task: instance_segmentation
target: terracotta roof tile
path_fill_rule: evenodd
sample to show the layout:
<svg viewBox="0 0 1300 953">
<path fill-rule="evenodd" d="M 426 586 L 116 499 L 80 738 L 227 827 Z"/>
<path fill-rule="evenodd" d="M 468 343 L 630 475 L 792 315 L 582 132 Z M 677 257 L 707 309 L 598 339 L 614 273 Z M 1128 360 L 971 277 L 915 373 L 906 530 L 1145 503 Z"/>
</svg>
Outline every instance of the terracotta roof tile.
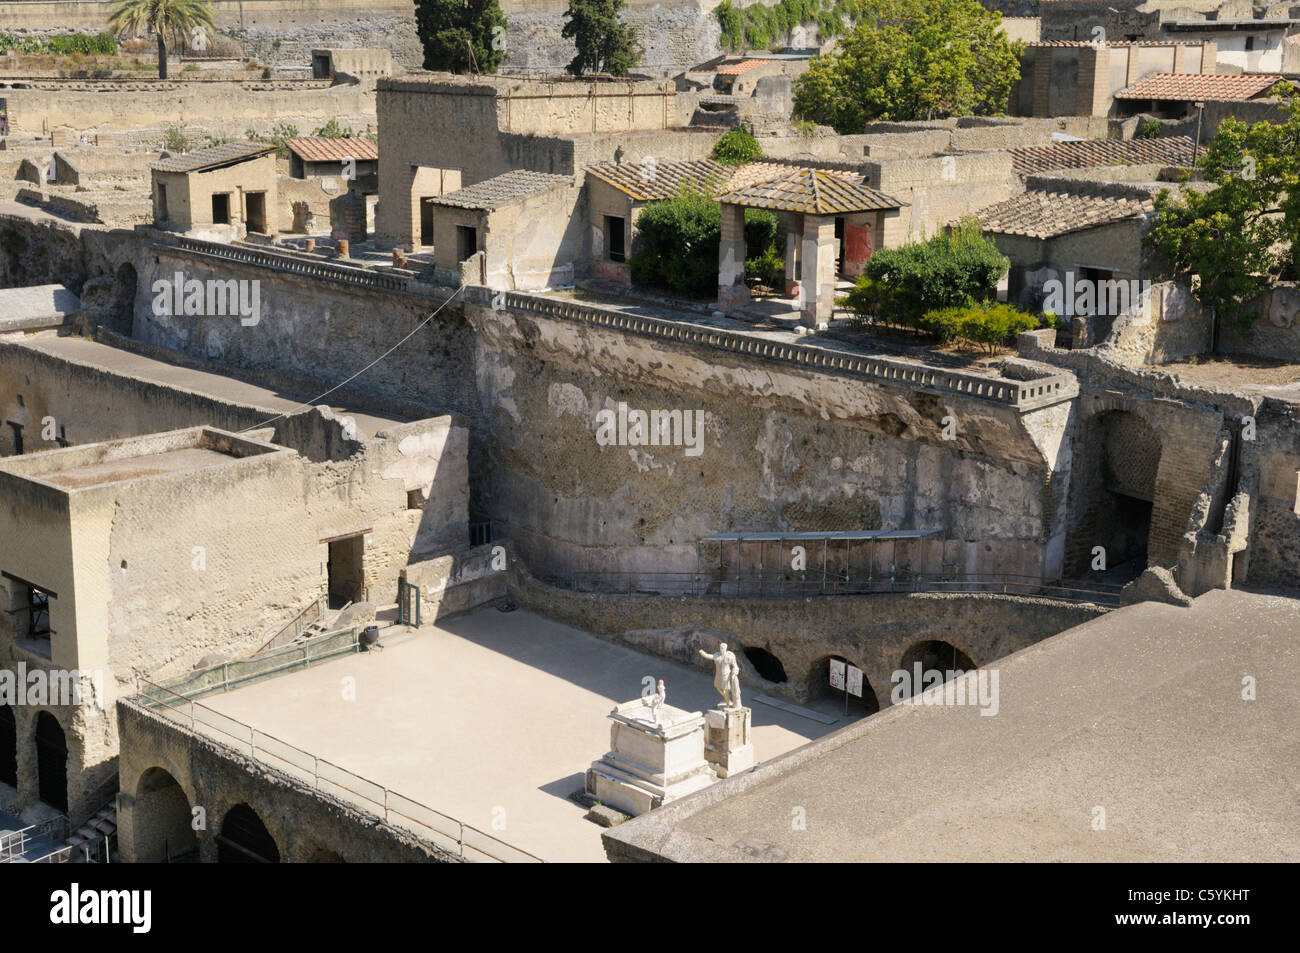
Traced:
<svg viewBox="0 0 1300 953">
<path fill-rule="evenodd" d="M 1175 136 L 1151 139 L 1066 141 L 1044 146 L 1014 148 L 1007 150 L 1012 154 L 1014 171 L 1021 174 L 1032 174 L 1065 169 L 1075 169 L 1114 164 L 1130 165 L 1152 163 L 1170 165 L 1189 166 L 1192 156 L 1193 144 L 1190 136 Z"/>
<path fill-rule="evenodd" d="M 1032 189 L 1010 199 L 987 207 L 977 212 L 975 216 L 985 232 L 1041 238 L 1047 238 L 1134 218 L 1155 208 L 1151 197 L 1088 194 L 1061 189 Z"/>
<path fill-rule="evenodd" d="M 817 215 L 843 214 L 861 211 L 901 208 L 904 203 L 868 187 L 860 181 L 827 170 L 798 169 L 778 178 L 726 191 L 717 196 L 721 202 L 753 208 L 801 212 Z"/>
<path fill-rule="evenodd" d="M 275 146 L 245 141 L 239 141 L 210 147 L 167 157 L 150 164 L 150 168 L 162 172 L 195 172 L 256 158 L 275 151 Z"/>
<path fill-rule="evenodd" d="M 660 200 L 673 197 L 684 187 L 712 195 L 728 180 L 728 169 L 711 159 L 688 160 L 656 160 L 648 158 L 644 160 L 619 163 L 608 161 L 589 166 L 586 173 L 606 182 L 638 201 Z"/>
<path fill-rule="evenodd" d="M 307 162 L 337 161 L 348 158 L 360 160 L 372 160 L 378 158 L 377 146 L 365 137 L 305 137 L 286 140 L 286 146 L 301 158 Z"/>
<path fill-rule="evenodd" d="M 730 76 L 739 75 L 752 69 L 757 67 L 775 61 L 766 59 L 747 59 L 742 61 L 723 65 L 716 70 L 717 75 Z"/>
<path fill-rule="evenodd" d="M 1244 101 L 1263 95 L 1284 78 L 1280 75 L 1264 74 L 1188 74 L 1158 73 L 1145 78 L 1115 94 L 1115 99 L 1181 101 Z"/>
<path fill-rule="evenodd" d="M 569 176 L 548 174 L 524 170 L 514 170 L 449 193 L 428 199 L 431 204 L 483 210 L 491 210 L 529 196 L 539 194 L 557 186 L 572 181 Z"/>
</svg>

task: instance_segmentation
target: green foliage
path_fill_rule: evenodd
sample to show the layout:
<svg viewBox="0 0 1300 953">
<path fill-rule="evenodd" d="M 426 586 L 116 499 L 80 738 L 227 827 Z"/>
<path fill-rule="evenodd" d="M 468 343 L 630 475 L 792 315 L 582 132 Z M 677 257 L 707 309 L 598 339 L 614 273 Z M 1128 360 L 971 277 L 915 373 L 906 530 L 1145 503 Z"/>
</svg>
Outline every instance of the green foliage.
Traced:
<svg viewBox="0 0 1300 953">
<path fill-rule="evenodd" d="M 1281 123 L 1261 122 L 1250 124 L 1231 118 L 1224 119 L 1197 165 L 1206 181 L 1217 187 L 1209 191 L 1187 189 L 1180 196 L 1164 190 L 1155 200 L 1158 218 L 1145 239 L 1159 253 L 1158 275 L 1185 283 L 1200 301 L 1227 322 L 1244 328 L 1259 318 L 1251 303 L 1275 280 L 1297 277 L 1296 243 L 1300 227 L 1300 97 L 1288 83 L 1278 85 L 1288 119 Z"/>
<path fill-rule="evenodd" d="M 456 72 L 495 73 L 505 55 L 506 19 L 497 0 L 415 0 L 417 33 L 424 49 L 423 67 L 427 70 Z"/>
<path fill-rule="evenodd" d="M 163 127 L 163 145 L 168 152 L 175 153 L 187 151 L 189 147 L 189 140 L 183 127 L 177 124 L 173 124 Z"/>
<path fill-rule="evenodd" d="M 813 138 L 816 136 L 817 124 L 810 120 L 800 119 L 796 119 L 793 123 L 793 127 L 800 137 L 805 138 Z"/>
<path fill-rule="evenodd" d="M 994 302 L 983 303 L 931 310 L 921 315 L 916 324 L 918 328 L 933 334 L 943 341 L 958 340 L 983 348 L 991 353 L 1017 333 L 1055 325 L 1055 318 L 1047 316 L 1042 320 L 1009 304 Z"/>
<path fill-rule="evenodd" d="M 868 5 L 867 0 L 781 0 L 771 7 L 758 2 L 744 8 L 737 8 L 729 0 L 725 0 L 714 11 L 721 27 L 721 45 L 730 50 L 759 49 L 783 45 L 786 39 L 793 45 L 799 45 L 798 28 L 816 26 L 823 39 L 842 34 L 847 25 L 860 17 Z"/>
<path fill-rule="evenodd" d="M 1140 123 L 1135 133 L 1135 138 L 1140 139 L 1153 139 L 1158 137 L 1163 125 L 1159 120 L 1153 119 Z"/>
<path fill-rule="evenodd" d="M 108 18 L 108 28 L 117 37 L 154 33 L 157 38 L 159 78 L 167 79 L 167 44 L 170 39 L 175 47 L 198 36 L 206 47 L 206 39 L 217 36 L 211 6 L 204 0 L 115 0 Z"/>
<path fill-rule="evenodd" d="M 873 120 L 913 120 L 965 115 L 995 115 L 1003 113 L 1019 74 L 1020 42 L 1012 42 L 999 30 L 1000 14 L 986 10 L 977 0 L 862 0 L 857 10 L 858 25 L 842 40 L 836 52 L 815 58 L 807 71 L 795 80 L 794 112 L 802 118 L 833 127 L 842 134 L 860 133 L 866 123 Z"/>
<path fill-rule="evenodd" d="M 281 121 L 274 125 L 269 135 L 258 134 L 254 128 L 250 127 L 245 131 L 244 137 L 252 141 L 267 142 L 276 146 L 278 157 L 283 158 L 289 158 L 289 150 L 286 141 L 299 137 L 299 131 L 296 125 Z M 331 125 L 327 123 L 323 130 Z M 319 129 L 317 135 L 323 135 Z"/>
<path fill-rule="evenodd" d="M 715 145 L 711 154 L 714 160 L 724 165 L 740 165 L 763 158 L 762 150 L 757 140 L 751 133 L 742 128 L 733 128 L 724 134 Z"/>
<path fill-rule="evenodd" d="M 687 296 L 706 297 L 716 293 L 721 229 L 721 210 L 719 204 L 701 193 L 684 190 L 673 198 L 647 205 L 637 220 L 637 247 L 628 262 L 633 280 L 639 284 L 664 288 Z M 756 261 L 764 259 L 774 248 L 779 222 L 776 216 L 763 210 L 751 209 L 746 211 L 744 230 L 747 252 L 754 254 Z M 778 257 L 778 271 L 783 273 L 784 261 Z"/>
<path fill-rule="evenodd" d="M 745 263 L 745 279 L 770 288 L 782 289 L 785 273 L 785 257 L 774 245 L 770 245 L 757 257 L 747 259 Z"/>
<path fill-rule="evenodd" d="M 577 52 L 574 58 L 566 67 L 567 71 L 576 76 L 585 72 L 606 73 L 624 77 L 639 62 L 642 52 L 636 41 L 636 30 L 625 25 L 619 18 L 625 0 L 569 0 L 568 9 L 564 15 L 567 21 L 561 32 L 562 38 L 574 40 Z"/>
<path fill-rule="evenodd" d="M 331 118 L 327 123 L 313 132 L 313 136 L 329 138 L 350 138 L 354 135 L 351 130 L 341 125 L 336 118 Z M 286 138 L 293 138 L 296 136 L 290 136 Z"/>
<path fill-rule="evenodd" d="M 1008 272 L 1009 261 L 981 231 L 972 219 L 966 219 L 959 227 L 926 241 L 878 251 L 868 260 L 862 277 L 849 295 L 849 307 L 860 316 L 871 316 L 887 324 L 920 328 L 925 313 L 947 308 L 966 307 L 993 296 L 999 279 Z"/>
<path fill-rule="evenodd" d="M 87 55 L 117 55 L 118 45 L 115 38 L 109 33 L 100 33 L 94 36 L 83 33 L 76 33 L 45 38 L 35 37 L 22 37 L 6 32 L 0 32 L 0 54 L 12 50 L 20 54 L 35 55 L 51 54 L 58 55 L 82 54 Z"/>
</svg>

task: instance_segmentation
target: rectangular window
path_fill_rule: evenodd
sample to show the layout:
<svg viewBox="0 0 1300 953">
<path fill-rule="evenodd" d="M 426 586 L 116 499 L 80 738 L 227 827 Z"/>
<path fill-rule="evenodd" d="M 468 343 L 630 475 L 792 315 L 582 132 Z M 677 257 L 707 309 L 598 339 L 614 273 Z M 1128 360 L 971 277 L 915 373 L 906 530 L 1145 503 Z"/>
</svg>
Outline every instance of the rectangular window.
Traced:
<svg viewBox="0 0 1300 953">
<path fill-rule="evenodd" d="M 626 260 L 626 249 L 625 218 L 617 216 L 605 216 L 605 232 L 607 240 L 607 254 L 610 261 L 622 263 Z"/>
<path fill-rule="evenodd" d="M 49 640 L 51 634 L 49 608 L 50 594 L 34 586 L 27 587 L 29 621 L 27 634 L 29 638 Z"/>
<path fill-rule="evenodd" d="M 159 220 L 164 222 L 168 220 L 169 216 L 167 193 L 166 185 L 159 183 Z"/>
<path fill-rule="evenodd" d="M 477 251 L 477 229 L 470 226 L 457 226 L 458 261 L 463 262 L 473 256 Z"/>
<path fill-rule="evenodd" d="M 213 224 L 229 224 L 230 220 L 230 193 L 222 193 L 212 195 L 212 218 Z"/>
<path fill-rule="evenodd" d="M 23 425 L 11 421 L 7 423 L 11 429 L 14 455 L 20 455 L 24 453 L 23 434 Z"/>
</svg>

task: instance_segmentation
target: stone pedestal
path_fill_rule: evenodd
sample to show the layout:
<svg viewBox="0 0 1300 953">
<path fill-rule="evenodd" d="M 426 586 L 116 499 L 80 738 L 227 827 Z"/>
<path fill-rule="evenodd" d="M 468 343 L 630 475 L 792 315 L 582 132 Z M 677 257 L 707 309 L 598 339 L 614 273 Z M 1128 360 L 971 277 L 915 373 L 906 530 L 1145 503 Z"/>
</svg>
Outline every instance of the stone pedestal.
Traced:
<svg viewBox="0 0 1300 953">
<path fill-rule="evenodd" d="M 754 752 L 751 737 L 751 709 L 744 707 L 734 708 L 716 708 L 705 712 L 706 730 L 706 743 L 704 757 L 713 768 L 719 778 L 725 778 L 749 769 L 754 766 Z"/>
<path fill-rule="evenodd" d="M 588 769 L 585 780 L 585 791 L 601 802 L 634 817 L 708 786 L 717 780 L 714 771 L 705 760 L 705 717 L 699 712 L 688 712 L 666 705 L 659 709 L 659 725 L 655 724 L 650 707 L 639 699 L 618 706 L 609 716 L 611 723 L 610 751 Z"/>
</svg>

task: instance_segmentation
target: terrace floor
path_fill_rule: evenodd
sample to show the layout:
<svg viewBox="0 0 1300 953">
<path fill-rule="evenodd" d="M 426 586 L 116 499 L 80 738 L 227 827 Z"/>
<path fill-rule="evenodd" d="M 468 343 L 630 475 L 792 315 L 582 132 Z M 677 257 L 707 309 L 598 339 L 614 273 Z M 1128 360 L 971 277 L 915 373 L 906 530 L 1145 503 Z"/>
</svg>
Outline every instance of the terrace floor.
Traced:
<svg viewBox="0 0 1300 953">
<path fill-rule="evenodd" d="M 609 749 L 611 709 L 640 695 L 643 676 L 665 679 L 671 705 L 693 711 L 715 705 L 711 668 L 693 668 L 640 653 L 524 610 L 504 613 L 488 607 L 386 642 L 385 650 L 354 655 L 203 699 L 205 705 L 549 861 L 603 862 L 602 828 L 584 818 L 585 809 L 569 797 L 583 787 L 585 769 Z M 766 761 L 847 724 L 844 719 L 828 724 L 746 699 L 752 709 L 757 760 Z M 346 678 L 355 678 L 355 701 L 345 701 L 340 686 Z M 825 715 L 838 715 L 833 699 L 817 707 Z"/>
</svg>

